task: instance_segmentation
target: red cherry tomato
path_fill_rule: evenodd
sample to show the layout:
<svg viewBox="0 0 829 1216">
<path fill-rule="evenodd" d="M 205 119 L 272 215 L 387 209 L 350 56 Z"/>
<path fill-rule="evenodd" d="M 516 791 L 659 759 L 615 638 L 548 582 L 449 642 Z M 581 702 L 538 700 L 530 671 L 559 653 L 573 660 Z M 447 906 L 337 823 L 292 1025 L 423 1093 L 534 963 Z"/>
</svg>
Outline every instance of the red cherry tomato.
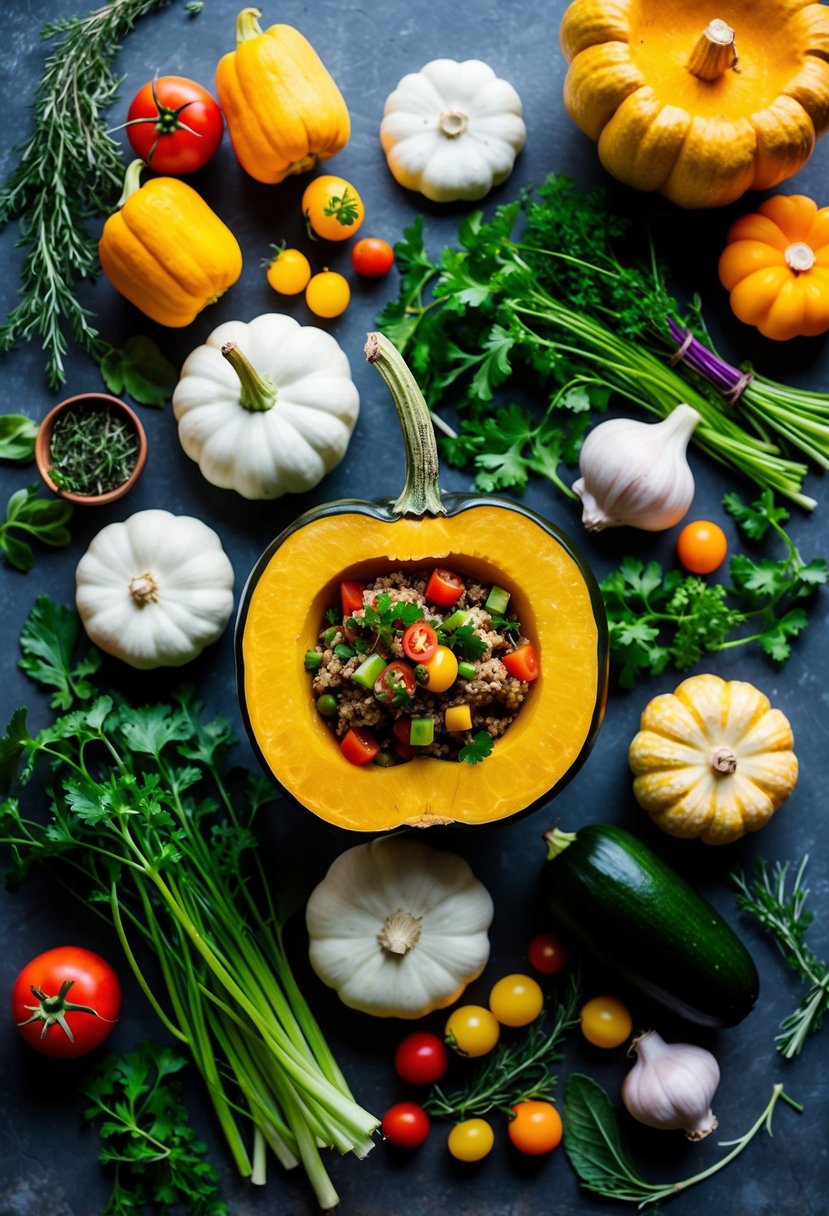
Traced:
<svg viewBox="0 0 829 1216">
<path fill-rule="evenodd" d="M 351 615 L 356 611 L 362 609 L 364 605 L 363 601 L 364 583 L 344 579 L 340 584 L 340 590 L 342 609 L 345 616 Z"/>
<path fill-rule="evenodd" d="M 414 1032 L 403 1039 L 395 1050 L 394 1065 L 399 1077 L 410 1084 L 421 1085 L 429 1085 L 439 1080 L 448 1068 L 449 1056 L 444 1042 L 436 1035 L 429 1032 Z"/>
<path fill-rule="evenodd" d="M 354 727 L 349 729 L 340 744 L 341 754 L 351 763 L 357 765 L 363 765 L 373 760 L 380 750 L 379 744 L 371 733 L 364 729 Z"/>
<path fill-rule="evenodd" d="M 20 1036 L 32 1047 L 49 1057 L 65 1059 L 81 1056 L 91 1051 L 108 1037 L 117 1022 L 121 1006 L 121 988 L 116 974 L 108 962 L 98 955 L 82 947 L 64 946 L 45 951 L 30 961 L 19 973 L 12 988 L 12 1013 Z"/>
<path fill-rule="evenodd" d="M 513 1107 L 513 1117 L 510 1121 L 507 1128 L 509 1139 L 516 1148 L 524 1154 L 536 1156 L 550 1152 L 558 1146 L 562 1138 L 563 1127 L 561 1118 L 557 1110 L 551 1103 L 538 1100 L 527 1100 Z"/>
<path fill-rule="evenodd" d="M 210 93 L 195 81 L 180 76 L 163 76 L 146 83 L 134 97 L 129 107 L 126 126 L 127 136 L 134 152 L 156 172 L 177 176 L 192 173 L 205 166 L 215 154 L 221 142 L 224 126 L 222 111 Z"/>
<path fill-rule="evenodd" d="M 677 552 L 680 563 L 690 572 L 698 574 L 708 574 L 718 569 L 724 561 L 728 550 L 728 543 L 724 531 L 715 523 L 705 520 L 698 520 L 687 524 L 681 531 L 677 540 Z"/>
<path fill-rule="evenodd" d="M 372 278 L 378 278 L 387 274 L 394 264 L 394 253 L 390 244 L 379 238 L 366 237 L 357 241 L 352 250 L 352 263 L 355 271 L 362 276 Z"/>
<path fill-rule="evenodd" d="M 530 644 L 525 644 L 517 649 L 502 656 L 501 660 L 510 675 L 524 682 L 530 682 L 536 679 L 540 673 L 540 666 L 538 654 L 534 646 Z"/>
<path fill-rule="evenodd" d="M 427 600 L 441 607 L 449 607 L 459 599 L 465 589 L 465 585 L 460 576 L 446 569 L 435 568 L 426 584 L 424 595 Z"/>
<path fill-rule="evenodd" d="M 556 974 L 565 968 L 569 960 L 569 951 L 565 944 L 554 934 L 550 932 L 537 934 L 530 942 L 528 948 L 528 960 L 533 969 L 542 974 Z"/>
<path fill-rule="evenodd" d="M 403 651 L 407 658 L 416 663 L 427 661 L 434 655 L 438 645 L 438 639 L 436 630 L 422 620 L 409 626 L 403 634 L 402 639 Z"/>
<path fill-rule="evenodd" d="M 374 694 L 377 700 L 386 705 L 405 705 L 412 699 L 417 690 L 417 684 L 413 670 L 405 663 L 398 660 L 387 665 L 380 673 L 374 683 Z"/>
<path fill-rule="evenodd" d="M 381 1122 L 381 1135 L 394 1145 L 406 1148 L 415 1148 L 422 1144 L 427 1138 L 430 1128 L 430 1119 L 421 1106 L 411 1101 L 397 1103 L 385 1113 Z"/>
</svg>

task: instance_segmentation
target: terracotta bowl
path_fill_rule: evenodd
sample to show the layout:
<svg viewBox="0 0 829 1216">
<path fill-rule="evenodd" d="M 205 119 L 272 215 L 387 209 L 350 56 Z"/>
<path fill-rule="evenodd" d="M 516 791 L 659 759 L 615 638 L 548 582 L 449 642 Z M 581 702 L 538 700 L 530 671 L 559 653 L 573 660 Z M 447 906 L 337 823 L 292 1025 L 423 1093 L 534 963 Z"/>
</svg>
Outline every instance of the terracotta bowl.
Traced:
<svg viewBox="0 0 829 1216">
<path fill-rule="evenodd" d="M 35 460 L 38 471 L 45 484 L 53 493 L 66 500 L 79 505 L 104 505 L 116 500 L 128 492 L 134 485 L 143 471 L 147 456 L 147 443 L 145 430 L 136 413 L 127 405 L 116 397 L 103 393 L 90 392 L 77 395 L 60 402 L 49 411 L 40 424 L 35 442 Z M 116 487 L 102 494 L 82 494 L 62 489 L 55 485 L 49 473 L 52 464 L 50 452 L 52 433 L 56 420 L 65 412 L 85 404 L 104 406 L 128 419 L 136 433 L 138 441 L 138 451 L 135 465 L 129 478 Z"/>
</svg>

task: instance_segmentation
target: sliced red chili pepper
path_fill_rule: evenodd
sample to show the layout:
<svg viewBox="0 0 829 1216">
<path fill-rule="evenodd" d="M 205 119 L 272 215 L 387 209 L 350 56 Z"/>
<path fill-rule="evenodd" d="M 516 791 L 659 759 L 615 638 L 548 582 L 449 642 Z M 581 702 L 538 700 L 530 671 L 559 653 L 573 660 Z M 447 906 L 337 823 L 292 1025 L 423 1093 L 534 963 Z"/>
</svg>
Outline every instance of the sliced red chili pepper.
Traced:
<svg viewBox="0 0 829 1216">
<path fill-rule="evenodd" d="M 434 655 L 438 645 L 438 637 L 435 629 L 421 620 L 409 626 L 403 634 L 402 641 L 403 651 L 407 658 L 416 663 L 425 662 Z"/>
<path fill-rule="evenodd" d="M 448 607 L 452 605 L 458 600 L 465 590 L 465 584 L 459 576 L 453 572 L 442 568 L 435 568 L 427 582 L 424 594 L 426 599 L 442 607 Z"/>
</svg>

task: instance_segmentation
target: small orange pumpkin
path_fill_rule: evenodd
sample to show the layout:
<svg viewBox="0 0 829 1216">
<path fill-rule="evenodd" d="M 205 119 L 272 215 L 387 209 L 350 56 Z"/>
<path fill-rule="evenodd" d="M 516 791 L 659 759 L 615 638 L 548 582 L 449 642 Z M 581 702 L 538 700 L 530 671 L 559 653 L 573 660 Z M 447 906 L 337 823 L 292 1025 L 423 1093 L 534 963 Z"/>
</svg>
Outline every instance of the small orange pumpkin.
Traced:
<svg viewBox="0 0 829 1216">
<path fill-rule="evenodd" d="M 99 259 L 103 272 L 116 290 L 151 319 L 167 327 L 183 327 L 191 323 L 202 309 L 220 297 L 241 276 L 242 254 L 236 238 L 196 191 L 178 179 L 160 176 L 140 185 L 140 173 L 145 164 L 139 158 L 129 165 L 118 210 L 106 220 L 99 243 Z"/>
<path fill-rule="evenodd" d="M 782 341 L 797 336 L 816 336 L 829 330 L 829 206 L 819 208 L 812 199 L 802 195 L 778 195 L 767 200 L 753 213 L 742 216 L 731 227 L 719 264 L 720 281 L 730 293 L 731 309 L 740 320 L 759 329 L 767 337 Z"/>
</svg>

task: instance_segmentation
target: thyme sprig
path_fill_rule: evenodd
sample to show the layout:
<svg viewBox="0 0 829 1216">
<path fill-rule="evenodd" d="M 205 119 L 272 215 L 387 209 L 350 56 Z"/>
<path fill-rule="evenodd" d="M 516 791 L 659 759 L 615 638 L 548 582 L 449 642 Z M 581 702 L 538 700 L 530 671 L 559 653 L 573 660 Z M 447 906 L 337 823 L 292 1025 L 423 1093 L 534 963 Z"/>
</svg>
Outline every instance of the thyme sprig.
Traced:
<svg viewBox="0 0 829 1216">
<path fill-rule="evenodd" d="M 808 983 L 808 988 L 796 1010 L 781 1022 L 779 1034 L 774 1038 L 779 1052 L 788 1060 L 800 1054 L 807 1038 L 819 1030 L 829 1005 L 829 967 L 805 943 L 805 934 L 815 917 L 804 907 L 810 890 L 803 884 L 809 857 L 805 854 L 796 868 L 790 889 L 787 884 L 790 864 L 777 862 L 770 868 L 763 858 L 757 860 L 754 879 L 749 881 L 740 870 L 731 875 L 738 888 L 737 906 L 753 916 L 772 937 L 786 961 Z"/>
<path fill-rule="evenodd" d="M 85 15 L 63 18 L 46 25 L 41 32 L 42 40 L 53 43 L 34 97 L 34 128 L 28 141 L 18 146 L 19 162 L 0 190 L 0 225 L 19 220 L 19 245 L 27 251 L 21 272 L 21 299 L 0 328 L 0 351 L 7 352 L 25 340 L 39 337 L 46 357 L 47 380 L 54 390 L 65 382 L 64 361 L 68 335 L 97 360 L 109 349 L 92 323 L 92 315 L 75 296 L 77 281 L 93 277 L 98 271 L 97 241 L 88 228 L 91 215 L 109 213 L 121 190 L 124 168 L 119 145 L 107 132 L 104 117 L 115 98 L 119 82 L 111 69 L 122 39 L 142 16 L 168 5 L 171 0 L 112 0 Z"/>
<path fill-rule="evenodd" d="M 503 1042 L 487 1057 L 469 1083 L 449 1093 L 438 1085 L 434 1085 L 423 1107 L 431 1116 L 451 1120 L 485 1116 L 495 1109 L 511 1115 L 513 1105 L 531 1099 L 552 1100 L 556 1081 L 550 1067 L 562 1058 L 561 1046 L 568 1031 L 578 1024 L 578 1010 L 580 1002 L 580 987 L 578 974 L 573 974 L 560 1000 L 556 1002 L 551 1025 L 543 1013 L 521 1038 L 510 1042 Z"/>
</svg>

